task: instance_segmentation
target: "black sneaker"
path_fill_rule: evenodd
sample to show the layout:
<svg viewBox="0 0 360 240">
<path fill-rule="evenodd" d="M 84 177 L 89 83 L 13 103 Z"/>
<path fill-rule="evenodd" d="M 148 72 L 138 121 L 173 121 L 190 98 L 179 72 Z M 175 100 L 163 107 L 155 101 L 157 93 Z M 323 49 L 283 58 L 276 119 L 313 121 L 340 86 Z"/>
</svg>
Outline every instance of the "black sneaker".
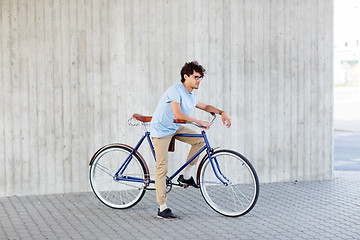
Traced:
<svg viewBox="0 0 360 240">
<path fill-rule="evenodd" d="M 160 218 L 166 219 L 168 220 L 172 220 L 177 218 L 177 216 L 173 214 L 169 208 L 167 208 L 163 211 L 161 213 L 159 207 L 158 209 L 158 213 L 157 217 Z"/>
<path fill-rule="evenodd" d="M 191 186 L 195 188 L 199 188 L 199 185 L 196 184 L 193 178 L 193 177 L 188 178 L 190 179 L 185 179 L 183 175 L 180 175 L 177 181 L 184 184 Z"/>
</svg>

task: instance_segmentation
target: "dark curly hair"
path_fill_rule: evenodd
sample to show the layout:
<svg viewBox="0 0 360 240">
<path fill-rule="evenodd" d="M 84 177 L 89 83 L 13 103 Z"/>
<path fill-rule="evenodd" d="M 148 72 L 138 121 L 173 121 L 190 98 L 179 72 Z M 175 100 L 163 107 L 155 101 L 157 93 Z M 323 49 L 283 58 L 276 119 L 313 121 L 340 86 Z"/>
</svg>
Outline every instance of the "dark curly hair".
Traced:
<svg viewBox="0 0 360 240">
<path fill-rule="evenodd" d="M 193 61 L 191 62 L 186 62 L 182 68 L 181 71 L 181 82 L 184 83 L 185 81 L 184 75 L 186 74 L 186 75 L 190 76 L 194 71 L 197 72 L 202 75 L 203 77 L 206 71 L 197 61 Z"/>
</svg>

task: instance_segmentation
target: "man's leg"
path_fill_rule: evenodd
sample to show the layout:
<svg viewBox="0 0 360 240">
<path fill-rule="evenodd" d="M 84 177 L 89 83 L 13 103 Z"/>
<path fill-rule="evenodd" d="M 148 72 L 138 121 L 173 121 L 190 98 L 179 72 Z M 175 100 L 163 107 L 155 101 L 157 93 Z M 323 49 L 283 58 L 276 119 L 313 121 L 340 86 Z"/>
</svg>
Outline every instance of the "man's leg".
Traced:
<svg viewBox="0 0 360 240">
<path fill-rule="evenodd" d="M 156 199 L 158 203 L 160 206 L 166 203 L 166 180 L 168 161 L 168 147 L 172 137 L 172 136 L 173 135 L 161 138 L 152 138 L 155 153 L 156 157 L 155 180 L 156 192 Z"/>
<path fill-rule="evenodd" d="M 157 215 L 159 218 L 170 219 L 175 219 L 176 217 L 166 205 L 166 180 L 168 160 L 168 150 L 169 144 L 173 135 L 162 138 L 152 138 L 153 142 L 154 149 L 156 157 L 155 181 L 156 191 L 156 199 L 160 207 Z"/>
<path fill-rule="evenodd" d="M 190 160 L 205 144 L 204 138 L 200 137 L 177 137 L 175 138 L 179 140 L 186 143 L 191 144 L 191 148 L 190 150 L 186 161 Z M 184 177 L 185 178 L 187 179 L 191 177 L 191 171 L 192 167 L 196 164 L 199 157 L 199 156 L 193 160 L 183 171 Z M 180 126 L 176 133 L 177 134 L 200 134 L 190 129 L 183 126 Z"/>
</svg>

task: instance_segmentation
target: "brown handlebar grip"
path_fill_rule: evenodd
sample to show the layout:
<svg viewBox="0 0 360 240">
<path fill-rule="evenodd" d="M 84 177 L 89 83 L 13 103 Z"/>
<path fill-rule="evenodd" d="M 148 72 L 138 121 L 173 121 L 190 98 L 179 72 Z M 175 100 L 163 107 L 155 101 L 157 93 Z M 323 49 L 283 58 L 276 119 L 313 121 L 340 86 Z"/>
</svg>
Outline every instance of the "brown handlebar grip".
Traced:
<svg viewBox="0 0 360 240">
<path fill-rule="evenodd" d="M 173 122 L 176 123 L 186 124 L 188 122 L 185 120 L 174 119 Z"/>
</svg>

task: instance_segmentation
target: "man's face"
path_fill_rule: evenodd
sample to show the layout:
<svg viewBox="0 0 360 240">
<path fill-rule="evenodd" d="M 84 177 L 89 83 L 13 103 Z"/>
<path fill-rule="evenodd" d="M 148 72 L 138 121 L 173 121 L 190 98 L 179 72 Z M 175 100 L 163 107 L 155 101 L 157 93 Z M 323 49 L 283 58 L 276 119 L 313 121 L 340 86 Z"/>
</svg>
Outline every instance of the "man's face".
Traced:
<svg viewBox="0 0 360 240">
<path fill-rule="evenodd" d="M 201 81 L 202 79 L 202 75 L 199 73 L 195 71 L 194 70 L 193 74 L 192 74 L 189 76 L 185 74 L 185 84 L 186 84 L 193 89 L 198 89 Z"/>
</svg>

